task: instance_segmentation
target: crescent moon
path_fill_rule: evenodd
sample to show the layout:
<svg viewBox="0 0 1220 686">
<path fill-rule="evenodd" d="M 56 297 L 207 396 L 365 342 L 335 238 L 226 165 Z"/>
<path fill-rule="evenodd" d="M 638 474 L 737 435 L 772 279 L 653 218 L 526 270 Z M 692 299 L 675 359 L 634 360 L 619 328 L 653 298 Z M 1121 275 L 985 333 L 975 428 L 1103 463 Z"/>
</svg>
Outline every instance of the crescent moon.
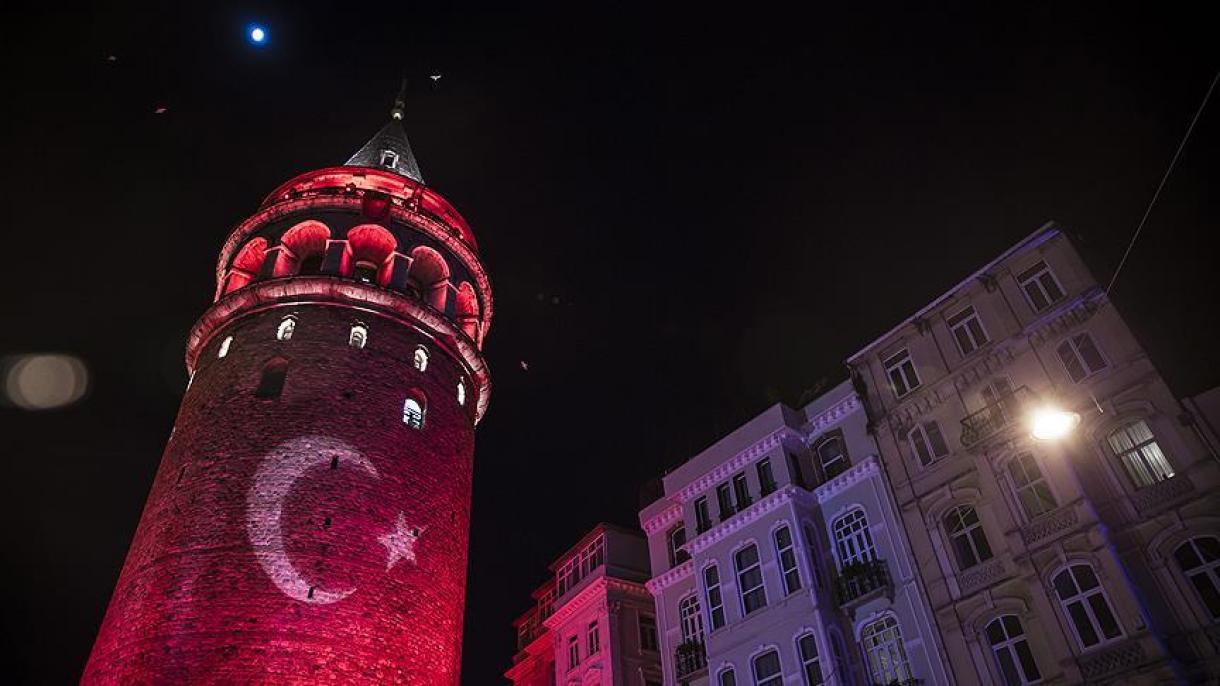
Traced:
<svg viewBox="0 0 1220 686">
<path fill-rule="evenodd" d="M 335 457 L 346 464 L 354 463 L 374 478 L 380 478 L 376 468 L 366 457 L 345 442 L 324 436 L 309 436 L 284 442 L 267 454 L 260 466 L 248 495 L 247 531 L 255 556 L 263 570 L 282 593 L 298 601 L 314 604 L 329 604 L 343 599 L 357 589 L 327 590 L 311 586 L 301 575 L 289 559 L 284 546 L 281 524 L 283 501 L 299 478 L 310 468 L 330 465 Z"/>
</svg>

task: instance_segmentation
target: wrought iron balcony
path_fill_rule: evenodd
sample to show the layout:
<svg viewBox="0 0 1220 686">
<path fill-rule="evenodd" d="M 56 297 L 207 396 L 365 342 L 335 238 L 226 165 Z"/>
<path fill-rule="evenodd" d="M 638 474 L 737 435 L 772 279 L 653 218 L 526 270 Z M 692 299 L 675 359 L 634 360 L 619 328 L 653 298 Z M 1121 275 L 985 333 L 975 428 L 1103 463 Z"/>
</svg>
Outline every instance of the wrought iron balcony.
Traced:
<svg viewBox="0 0 1220 686">
<path fill-rule="evenodd" d="M 965 447 L 969 447 L 1009 427 L 1022 421 L 1027 411 L 1033 404 L 1034 394 L 1026 387 L 1022 386 L 1000 397 L 994 402 L 962 419 L 961 443 Z"/>
<path fill-rule="evenodd" d="M 844 566 L 840 571 L 835 581 L 835 592 L 839 605 L 846 605 L 874 592 L 886 588 L 891 584 L 887 566 L 884 560 L 875 559 L 866 561 L 854 562 Z"/>
<path fill-rule="evenodd" d="M 707 663 L 705 644 L 701 641 L 689 641 L 676 646 L 674 655 L 676 679 L 683 679 L 705 668 Z"/>
</svg>

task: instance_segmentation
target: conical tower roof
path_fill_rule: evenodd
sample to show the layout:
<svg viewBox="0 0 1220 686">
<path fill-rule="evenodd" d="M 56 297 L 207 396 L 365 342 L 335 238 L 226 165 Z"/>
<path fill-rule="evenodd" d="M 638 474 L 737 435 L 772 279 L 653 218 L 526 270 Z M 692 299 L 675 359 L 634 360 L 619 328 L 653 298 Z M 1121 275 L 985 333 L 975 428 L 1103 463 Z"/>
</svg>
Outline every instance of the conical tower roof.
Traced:
<svg viewBox="0 0 1220 686">
<path fill-rule="evenodd" d="M 390 120 L 361 148 L 346 162 L 344 166 L 360 166 L 387 169 L 423 184 L 423 178 L 402 124 L 405 107 L 405 81 L 403 87 L 395 101 Z"/>
</svg>

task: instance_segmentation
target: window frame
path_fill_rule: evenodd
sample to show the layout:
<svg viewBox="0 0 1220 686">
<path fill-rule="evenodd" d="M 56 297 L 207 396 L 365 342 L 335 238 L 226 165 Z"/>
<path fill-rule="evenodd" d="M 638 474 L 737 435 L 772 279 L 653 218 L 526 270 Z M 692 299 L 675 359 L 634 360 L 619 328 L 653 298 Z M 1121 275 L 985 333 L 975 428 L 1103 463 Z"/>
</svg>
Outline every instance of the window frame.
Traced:
<svg viewBox="0 0 1220 686">
<path fill-rule="evenodd" d="M 995 554 L 987 535 L 977 508 L 969 504 L 962 504 L 949 509 L 941 518 L 945 533 L 959 572 L 973 568 L 994 558 Z M 973 557 L 973 561 L 968 563 L 963 557 L 963 550 L 968 550 Z M 967 523 L 966 511 L 973 515 L 974 519 L 973 523 Z M 964 549 L 958 545 L 958 540 L 965 540 L 968 546 Z M 951 517 L 957 520 L 951 522 Z"/>
<path fill-rule="evenodd" d="M 945 316 L 945 320 L 951 336 L 960 355 L 964 358 L 968 357 L 981 349 L 991 342 L 977 309 L 972 305 L 968 305 L 952 315 Z M 968 351 L 963 345 L 962 336 L 968 339 L 971 346 Z"/>
<path fill-rule="evenodd" d="M 586 653 L 589 657 L 600 653 L 600 641 L 599 620 L 595 619 L 590 622 L 586 628 Z"/>
<path fill-rule="evenodd" d="M 1220 537 L 1208 534 L 1200 534 L 1186 539 L 1174 548 L 1172 555 L 1175 563 L 1187 585 L 1191 587 L 1191 593 L 1200 606 L 1201 613 L 1213 622 L 1220 621 L 1220 553 L 1209 560 L 1208 555 L 1198 542 L 1209 539 L 1215 542 L 1216 549 L 1220 550 Z M 1181 551 L 1189 548 L 1199 562 L 1187 569 L 1181 557 Z M 1196 578 L 1206 579 L 1211 589 L 1211 598 L 1205 597 Z"/>
<path fill-rule="evenodd" d="M 897 399 L 901 399 L 909 395 L 922 385 L 912 356 L 909 347 L 905 347 L 883 359 L 882 364 L 891 389 Z M 896 381 L 896 375 L 902 379 L 902 391 Z M 914 384 L 910 383 L 913 378 Z"/>
<path fill-rule="evenodd" d="M 718 563 L 713 563 L 704 567 L 701 572 L 704 596 L 707 601 L 706 607 L 708 621 L 707 625 L 713 632 L 727 625 L 727 618 L 724 607 L 722 583 L 719 577 Z M 714 576 L 714 580 L 709 580 L 709 573 Z"/>
<path fill-rule="evenodd" d="M 1009 612 L 995 617 L 984 626 L 981 638 L 991 650 L 993 663 L 1004 686 L 1028 686 L 1042 682 L 1044 678 L 1028 640 L 1026 632 L 1019 616 Z M 1001 653 L 1006 654 L 1019 681 L 1015 683 L 1010 682 Z M 1016 623 L 1020 633 L 1014 635 L 1005 619 L 1012 618 Z M 1002 636 L 1000 641 L 992 639 L 992 626 L 998 626 Z M 1036 674 L 1032 678 L 1028 673 L 1026 667 L 1031 665 Z M 1028 657 L 1029 665 L 1022 658 L 1022 644 Z"/>
<path fill-rule="evenodd" d="M 778 487 L 769 458 L 765 457 L 755 463 L 755 469 L 760 485 L 760 497 L 765 497 L 776 491 Z"/>
<path fill-rule="evenodd" d="M 909 658 L 905 649 L 905 641 L 897 617 L 890 612 L 864 624 L 860 631 L 860 647 L 865 659 L 865 667 L 875 683 L 888 684 L 896 681 L 900 682 L 912 678 Z M 883 654 L 887 657 L 883 660 L 874 660 L 874 656 Z"/>
<path fill-rule="evenodd" d="M 832 520 L 830 526 L 834 552 L 840 571 L 848 564 L 869 562 L 877 559 L 875 542 L 871 535 L 871 525 L 863 507 L 855 507 Z M 850 551 L 843 544 L 848 542 L 852 543 Z M 855 528 L 856 521 L 862 522 L 862 526 Z M 840 527 L 842 522 L 847 522 L 847 527 Z M 840 536 L 841 530 L 845 534 Z"/>
<path fill-rule="evenodd" d="M 796 541 L 791 528 L 786 522 L 772 530 L 772 537 L 778 567 L 786 596 L 799 591 L 803 586 L 802 577 L 796 552 Z M 782 546 L 780 539 L 781 532 L 787 535 L 788 541 L 786 546 Z"/>
<path fill-rule="evenodd" d="M 283 342 L 291 340 L 295 332 L 297 317 L 296 315 L 287 315 L 282 318 L 276 329 L 276 340 Z"/>
<path fill-rule="evenodd" d="M 684 522 L 680 522 L 666 531 L 666 542 L 669 562 L 671 569 L 685 562 L 691 558 L 688 553 L 680 548 L 686 543 L 686 531 Z"/>
<path fill-rule="evenodd" d="M 1124 421 L 1106 433 L 1106 445 L 1122 467 L 1129 481 L 1136 490 L 1152 486 L 1173 478 L 1177 474 L 1168 456 L 1160 446 L 1156 434 L 1146 418 L 1136 418 Z M 1139 461 L 1139 465 L 1151 480 L 1137 479 L 1131 463 L 1126 456 L 1135 456 Z M 1149 438 L 1140 442 L 1136 441 L 1129 429 L 1142 424 L 1148 434 Z M 1164 465 L 1155 465 L 1145 454 L 1145 450 L 1151 445 L 1159 456 Z M 1114 437 L 1120 434 L 1131 443 L 1131 446 L 1120 451 L 1114 444 Z M 1153 471 L 1166 472 L 1159 478 L 1154 478 Z"/>
<path fill-rule="evenodd" d="M 641 652 L 647 651 L 652 652 L 659 652 L 660 646 L 655 615 L 640 613 L 637 618 L 637 630 L 640 648 Z"/>
<path fill-rule="evenodd" d="M 782 686 L 784 680 L 783 667 L 781 658 L 778 649 L 774 647 L 769 647 L 750 657 L 751 671 L 754 686 Z M 764 676 L 760 676 L 759 669 L 759 664 L 763 659 L 774 656 L 775 664 L 775 671 Z"/>
<path fill-rule="evenodd" d="M 1053 487 L 1044 470 L 1040 461 L 1032 451 L 1025 450 L 1017 453 L 1009 460 L 1004 470 L 1018 507 L 1026 522 L 1032 521 L 1037 518 L 1054 511 L 1059 507 L 1058 498 Z M 1049 495 L 1049 506 L 1037 512 L 1032 512 L 1024 496 L 1027 492 L 1032 493 L 1037 502 L 1045 504 L 1045 497 Z M 1027 457 L 1037 475 L 1032 478 L 1025 462 Z M 1021 476 L 1026 479 L 1023 483 L 1018 481 L 1017 467 L 1020 468 Z M 1044 487 L 1045 495 L 1038 490 L 1039 485 Z"/>
<path fill-rule="evenodd" d="M 851 461 L 842 432 L 837 430 L 823 435 L 814 442 L 813 453 L 816 457 L 824 480 L 828 481 L 842 474 L 851 468 Z M 831 445 L 837 445 L 840 452 L 828 461 L 821 451 Z M 832 469 L 828 469 L 828 465 L 837 465 Z"/>
<path fill-rule="evenodd" d="M 720 669 L 717 673 L 717 682 L 719 686 L 737 686 L 735 674 L 735 668 L 732 666 L 728 666 Z"/>
<path fill-rule="evenodd" d="M 366 347 L 368 340 L 368 327 L 361 323 L 357 323 L 350 326 L 349 333 L 348 346 L 362 351 Z"/>
<path fill-rule="evenodd" d="M 736 474 L 731 477 L 732 491 L 735 501 L 735 509 L 739 512 L 753 504 L 753 500 L 751 495 L 747 476 L 745 470 Z"/>
<path fill-rule="evenodd" d="M 933 418 L 926 421 L 918 422 L 907 432 L 907 439 L 909 447 L 919 463 L 921 467 L 928 467 L 949 455 L 951 451 L 938 422 Z M 939 447 L 944 451 L 938 453 L 936 444 L 933 440 L 933 432 L 939 441 Z M 928 458 L 925 462 L 925 454 L 921 449 L 925 450 Z"/>
<path fill-rule="evenodd" d="M 692 592 L 680 599 L 678 605 L 679 627 L 683 643 L 694 641 L 702 643 L 705 637 L 705 629 L 703 612 L 698 593 Z"/>
<path fill-rule="evenodd" d="M 429 362 L 430 354 L 425 346 L 421 344 L 416 346 L 413 355 L 412 363 L 414 368 L 421 373 L 425 373 Z"/>
<path fill-rule="evenodd" d="M 1101 578 L 1092 565 L 1086 562 L 1074 561 L 1059 568 L 1049 577 L 1051 581 L 1049 590 L 1057 601 L 1061 613 L 1071 627 L 1072 633 L 1082 653 L 1122 640 L 1126 634 L 1121 620 L 1115 611 Z M 1096 596 L 1100 596 L 1118 631 L 1117 635 L 1107 637 L 1103 629 L 1094 604 L 1090 599 Z M 1089 623 L 1089 627 L 1097 641 L 1087 645 L 1077 622 L 1079 616 L 1071 612 L 1069 608 L 1075 602 L 1079 604 Z M 1074 571 L 1079 568 L 1087 568 L 1096 582 L 1096 586 L 1083 591 Z M 1069 575 L 1076 590 L 1072 596 L 1064 598 L 1059 591 L 1058 580 L 1065 574 Z"/>
<path fill-rule="evenodd" d="M 580 656 L 580 651 L 579 636 L 576 634 L 571 634 L 568 640 L 568 665 L 567 670 L 571 671 L 578 667 L 581 661 Z"/>
<path fill-rule="evenodd" d="M 751 542 L 732 552 L 733 563 L 741 613 L 743 618 L 766 608 L 768 601 L 764 571 L 762 566 L 761 551 L 757 543 Z M 743 565 L 742 555 L 753 549 L 754 562 Z M 746 576 L 757 573 L 757 584 L 747 587 Z M 748 607 L 754 603 L 754 608 Z"/>
<path fill-rule="evenodd" d="M 696 535 L 703 533 L 710 529 L 712 525 L 710 514 L 710 508 L 709 501 L 707 496 L 700 496 L 694 500 L 693 507 L 696 523 Z"/>
<path fill-rule="evenodd" d="M 818 649 L 816 636 L 813 631 L 803 631 L 794 638 L 795 651 L 801 670 L 804 686 L 819 686 L 824 683 L 824 676 L 821 669 L 820 660 L 820 654 Z M 812 643 L 813 651 L 812 657 L 807 655 L 803 646 L 802 641 L 807 638 Z M 810 671 L 811 667 L 816 670 L 816 678 L 811 678 Z"/>
<path fill-rule="evenodd" d="M 1040 260 L 1029 267 L 1014 275 L 1020 289 L 1027 303 L 1035 314 L 1047 311 L 1066 296 L 1066 291 L 1050 267 L 1045 260 Z M 1036 304 L 1030 294 L 1029 288 L 1031 284 L 1037 287 L 1041 295 L 1047 302 L 1040 307 Z M 1057 297 L 1052 298 L 1041 278 L 1045 273 L 1059 292 Z"/>
<path fill-rule="evenodd" d="M 1056 355 L 1072 383 L 1080 383 L 1104 371 L 1110 367 L 1109 360 L 1088 331 L 1083 331 L 1066 337 L 1054 347 Z M 1082 341 L 1086 342 L 1098 359 L 1101 365 L 1095 366 L 1089 363 L 1086 354 L 1082 353 L 1083 346 Z M 1064 352 L 1065 348 L 1080 373 L 1073 373 L 1073 366 L 1069 361 Z"/>
<path fill-rule="evenodd" d="M 416 430 L 422 430 L 426 420 L 426 403 L 413 394 L 409 394 L 403 401 L 402 420 L 409 428 Z"/>
</svg>

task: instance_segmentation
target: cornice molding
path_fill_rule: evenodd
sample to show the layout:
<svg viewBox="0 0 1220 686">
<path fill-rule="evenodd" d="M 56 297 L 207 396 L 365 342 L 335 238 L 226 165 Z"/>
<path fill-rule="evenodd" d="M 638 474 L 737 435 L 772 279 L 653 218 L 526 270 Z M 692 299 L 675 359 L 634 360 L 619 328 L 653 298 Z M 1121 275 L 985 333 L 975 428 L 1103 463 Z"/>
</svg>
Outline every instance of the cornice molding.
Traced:
<svg viewBox="0 0 1220 686">
<path fill-rule="evenodd" d="M 814 490 L 814 496 L 819 503 L 823 503 L 838 495 L 856 484 L 871 477 L 880 475 L 879 458 L 875 455 L 870 455 L 833 479 L 822 484 Z"/>
<path fill-rule="evenodd" d="M 785 426 L 774 431 L 738 453 L 730 459 L 721 463 L 711 470 L 680 489 L 673 496 L 683 503 L 688 502 L 697 494 L 710 488 L 718 482 L 726 479 L 753 461 L 779 445 L 786 439 L 803 441 L 802 433 Z"/>
<path fill-rule="evenodd" d="M 650 519 L 643 523 L 643 530 L 650 536 L 657 532 L 665 529 L 681 518 L 682 512 L 682 505 L 679 503 L 674 503 Z"/>
<path fill-rule="evenodd" d="M 647 589 L 654 597 L 658 597 L 664 591 L 675 584 L 687 578 L 693 574 L 694 566 L 694 560 L 687 560 L 687 561 L 649 580 L 645 585 Z"/>
<path fill-rule="evenodd" d="M 807 435 L 806 442 L 817 439 L 821 434 L 839 423 L 848 416 L 859 410 L 862 406 L 859 398 L 854 392 L 804 424 L 803 429 Z"/>
<path fill-rule="evenodd" d="M 605 605 L 610 592 L 616 592 L 651 603 L 653 599 L 651 594 L 643 584 L 605 576 L 604 575 L 588 583 L 586 587 L 566 602 L 556 608 L 552 614 L 542 622 L 544 626 L 552 630 L 558 625 L 565 622 L 594 603 L 600 602 Z"/>
<path fill-rule="evenodd" d="M 777 509 L 799 496 L 800 489 L 788 483 L 775 492 L 759 500 L 730 518 L 686 543 L 685 548 L 693 554 L 697 554 Z"/>
</svg>

